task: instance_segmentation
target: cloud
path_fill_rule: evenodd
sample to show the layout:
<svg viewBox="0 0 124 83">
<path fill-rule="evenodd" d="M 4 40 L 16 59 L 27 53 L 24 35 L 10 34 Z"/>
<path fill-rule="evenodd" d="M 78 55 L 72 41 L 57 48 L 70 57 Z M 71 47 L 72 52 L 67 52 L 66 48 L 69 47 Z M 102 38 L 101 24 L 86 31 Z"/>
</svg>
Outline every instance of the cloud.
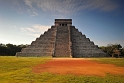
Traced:
<svg viewBox="0 0 124 83">
<path fill-rule="evenodd" d="M 89 6 L 86 6 L 90 9 L 98 9 L 104 11 L 112 11 L 118 8 L 119 5 L 115 2 L 113 1 L 115 0 L 96 0 L 90 1 L 92 0 L 87 0 L 87 5 Z"/>
<path fill-rule="evenodd" d="M 21 31 L 25 32 L 27 35 L 35 36 L 36 37 L 40 36 L 40 34 L 42 34 L 46 31 L 47 31 L 50 26 L 46 26 L 38 24 L 33 25 L 35 26 L 25 28 L 21 28 Z"/>
<path fill-rule="evenodd" d="M 32 8 L 32 0 L 24 0 L 25 4 Z"/>
<path fill-rule="evenodd" d="M 118 4 L 113 0 L 24 0 L 25 4 L 31 8 L 34 9 L 34 8 L 38 8 L 42 10 L 43 11 L 49 11 L 57 13 L 69 14 L 84 10 L 96 10 L 96 9 L 107 12 L 108 11 L 112 11 L 118 8 Z"/>
</svg>

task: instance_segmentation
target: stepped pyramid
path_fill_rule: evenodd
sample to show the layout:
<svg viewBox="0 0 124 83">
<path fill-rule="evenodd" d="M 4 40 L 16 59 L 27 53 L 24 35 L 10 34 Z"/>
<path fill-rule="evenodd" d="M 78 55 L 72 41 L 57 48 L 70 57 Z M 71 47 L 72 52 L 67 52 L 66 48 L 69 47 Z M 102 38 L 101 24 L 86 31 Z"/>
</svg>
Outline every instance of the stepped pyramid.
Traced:
<svg viewBox="0 0 124 83">
<path fill-rule="evenodd" d="M 60 57 L 102 57 L 106 56 L 106 52 L 105 54 L 101 49 L 99 49 L 97 45 L 93 44 L 95 43 L 89 40 L 91 39 L 87 38 L 86 37 L 86 36 L 80 32 L 74 27 L 76 26 L 72 26 L 72 19 L 55 19 L 55 24 L 54 26 L 50 26 L 52 27 L 47 31 L 38 38 L 35 38 L 37 39 L 30 44 L 32 45 L 29 45 L 25 48 L 22 49 L 21 52 L 17 52 L 16 55 L 17 56 L 37 56 L 37 57 L 41 56 L 45 56 Z"/>
</svg>

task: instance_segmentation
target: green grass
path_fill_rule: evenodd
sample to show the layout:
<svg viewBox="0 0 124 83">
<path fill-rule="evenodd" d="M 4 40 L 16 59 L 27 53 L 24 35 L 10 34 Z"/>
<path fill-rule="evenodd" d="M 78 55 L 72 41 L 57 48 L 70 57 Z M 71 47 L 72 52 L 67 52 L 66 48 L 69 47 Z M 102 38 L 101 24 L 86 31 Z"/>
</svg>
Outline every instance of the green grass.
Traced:
<svg viewBox="0 0 124 83">
<path fill-rule="evenodd" d="M 109 64 L 113 64 L 117 66 L 121 66 L 124 67 L 124 58 L 91 58 L 89 59 L 93 60 L 104 63 Z"/>
<path fill-rule="evenodd" d="M 108 75 L 104 77 L 92 76 L 82 76 L 66 75 L 57 75 L 56 73 L 56 75 L 45 72 L 41 74 L 37 74 L 33 73 L 31 69 L 32 69 L 32 67 L 38 64 L 43 63 L 44 63 L 50 59 L 52 58 L 44 58 L 28 57 L 18 57 L 20 58 L 12 57 L 0 57 L 0 83 L 124 83 L 124 76 Z M 105 61 L 107 63 L 106 61 L 108 61 L 109 64 L 109 60 L 111 60 L 112 59 L 107 59 L 103 60 L 104 59 L 98 59 L 98 61 L 103 61 L 101 60 Z M 113 60 L 118 62 L 118 59 L 115 59 Z"/>
</svg>

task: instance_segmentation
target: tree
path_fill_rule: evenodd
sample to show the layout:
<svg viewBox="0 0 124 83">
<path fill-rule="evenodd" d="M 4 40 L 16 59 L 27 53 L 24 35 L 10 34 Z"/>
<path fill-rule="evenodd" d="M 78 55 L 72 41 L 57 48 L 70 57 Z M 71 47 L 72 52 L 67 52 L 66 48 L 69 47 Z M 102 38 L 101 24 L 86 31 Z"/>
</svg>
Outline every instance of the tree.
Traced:
<svg viewBox="0 0 124 83">
<path fill-rule="evenodd" d="M 122 46 L 119 44 L 114 44 L 113 46 L 112 44 L 113 52 L 112 57 L 117 56 L 115 55 L 119 55 L 116 57 L 120 57 L 121 53 Z"/>
<path fill-rule="evenodd" d="M 0 55 L 6 55 L 7 53 L 7 49 L 5 44 L 0 44 Z"/>
<path fill-rule="evenodd" d="M 100 47 L 101 49 L 109 55 L 111 56 L 109 57 L 120 57 L 121 54 L 122 56 L 122 46 L 119 44 L 107 44 L 109 45 Z"/>
<path fill-rule="evenodd" d="M 124 46 L 121 51 L 122 57 L 124 57 Z"/>
<path fill-rule="evenodd" d="M 118 55 L 119 58 L 121 54 L 121 51 L 118 49 L 114 49 L 113 52 L 112 57 L 115 57 L 113 56 Z"/>
<path fill-rule="evenodd" d="M 13 56 L 17 53 L 15 52 L 20 52 L 22 48 L 24 48 L 28 45 L 22 45 L 24 44 L 18 45 L 8 44 L 4 45 L 6 44 L 0 44 L 0 55 L 8 55 Z"/>
</svg>

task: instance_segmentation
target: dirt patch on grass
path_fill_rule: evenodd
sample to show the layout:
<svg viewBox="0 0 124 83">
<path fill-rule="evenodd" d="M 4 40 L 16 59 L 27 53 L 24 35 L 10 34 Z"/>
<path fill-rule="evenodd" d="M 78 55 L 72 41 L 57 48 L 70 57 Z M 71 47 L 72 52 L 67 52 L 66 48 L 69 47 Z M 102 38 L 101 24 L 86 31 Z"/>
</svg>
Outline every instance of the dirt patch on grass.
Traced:
<svg viewBox="0 0 124 83">
<path fill-rule="evenodd" d="M 114 74 L 124 75 L 124 67 L 120 67 L 110 64 L 104 64 L 100 63 L 90 60 L 86 59 L 74 58 L 53 58 L 53 59 L 43 64 L 40 64 L 34 67 L 33 70 L 34 73 L 39 73 L 46 72 L 54 74 L 66 74 L 81 75 L 90 75 L 105 76 L 107 73 Z"/>
</svg>

